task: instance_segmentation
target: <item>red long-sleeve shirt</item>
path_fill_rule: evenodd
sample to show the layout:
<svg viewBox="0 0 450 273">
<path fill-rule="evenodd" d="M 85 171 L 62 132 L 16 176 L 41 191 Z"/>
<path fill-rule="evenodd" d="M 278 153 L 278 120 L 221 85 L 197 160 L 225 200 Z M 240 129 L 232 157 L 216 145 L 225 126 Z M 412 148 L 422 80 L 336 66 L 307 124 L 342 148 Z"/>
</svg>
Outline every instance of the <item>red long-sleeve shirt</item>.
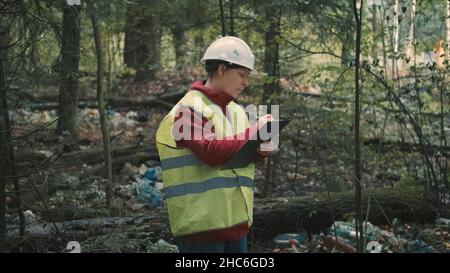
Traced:
<svg viewBox="0 0 450 273">
<path fill-rule="evenodd" d="M 183 133 L 182 128 L 189 125 L 191 129 L 191 140 L 183 139 L 176 141 L 177 147 L 183 147 L 191 149 L 194 154 L 202 161 L 208 165 L 213 166 L 219 166 L 225 163 L 244 146 L 247 142 L 257 131 L 256 125 L 246 129 L 242 134 L 246 136 L 237 136 L 231 139 L 216 139 L 214 129 L 209 129 L 205 124 L 209 121 L 191 108 L 187 111 L 181 111 L 174 121 L 181 121 L 182 125 L 180 128 L 179 134 Z M 230 228 L 205 232 L 184 236 L 183 238 L 190 241 L 215 242 L 219 242 L 239 240 L 248 234 L 248 223 L 243 223 Z M 225 115 L 226 107 L 234 98 L 219 90 L 214 90 L 206 87 L 202 81 L 198 81 L 192 84 L 192 89 L 202 92 L 212 101 L 221 108 Z M 256 155 L 255 161 L 261 160 L 262 156 Z M 194 122 L 196 118 L 202 120 L 202 122 Z M 183 114 L 181 113 L 190 113 L 190 115 Z"/>
</svg>

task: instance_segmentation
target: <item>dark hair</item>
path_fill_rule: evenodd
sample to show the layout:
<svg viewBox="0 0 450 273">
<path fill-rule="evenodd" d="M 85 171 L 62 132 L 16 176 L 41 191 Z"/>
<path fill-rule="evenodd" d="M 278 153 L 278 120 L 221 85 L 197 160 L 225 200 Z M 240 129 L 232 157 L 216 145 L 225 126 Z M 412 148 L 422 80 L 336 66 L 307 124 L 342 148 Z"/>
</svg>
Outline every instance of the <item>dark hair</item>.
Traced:
<svg viewBox="0 0 450 273">
<path fill-rule="evenodd" d="M 245 68 L 245 67 L 235 64 L 221 60 L 206 60 L 205 63 L 205 70 L 207 73 L 209 75 L 207 76 L 212 78 L 217 71 L 220 64 L 224 64 L 225 65 L 227 69 L 236 69 Z"/>
</svg>

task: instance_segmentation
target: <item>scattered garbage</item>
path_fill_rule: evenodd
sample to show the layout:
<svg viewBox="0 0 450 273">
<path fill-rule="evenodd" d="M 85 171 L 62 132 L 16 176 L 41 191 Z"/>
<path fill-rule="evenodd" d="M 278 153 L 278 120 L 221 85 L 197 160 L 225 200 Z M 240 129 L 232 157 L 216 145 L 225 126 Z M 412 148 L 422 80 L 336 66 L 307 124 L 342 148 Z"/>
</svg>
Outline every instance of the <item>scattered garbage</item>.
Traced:
<svg viewBox="0 0 450 273">
<path fill-rule="evenodd" d="M 144 204 L 151 208 L 155 208 L 163 203 L 162 191 L 163 187 L 163 183 L 161 183 L 161 169 L 159 166 L 149 167 L 145 164 L 142 164 L 139 168 L 128 163 L 126 163 L 122 169 L 120 174 L 131 178 L 134 182 L 130 184 L 120 185 L 115 188 L 115 194 L 120 197 L 128 200 L 127 203 L 132 205 L 130 206 L 134 208 L 141 208 L 140 204 Z"/>
<path fill-rule="evenodd" d="M 137 122 L 136 121 L 132 119 L 127 117 L 127 115 L 127 114 L 123 115 L 122 113 L 116 113 L 118 112 L 114 113 L 113 114 L 110 120 L 113 129 L 129 129 L 134 128 Z M 128 115 L 128 116 L 132 116 L 130 115 Z"/>
<path fill-rule="evenodd" d="M 148 168 L 144 175 L 148 180 L 152 181 L 156 181 L 159 177 L 161 173 L 161 169 L 158 167 L 151 167 L 153 168 Z"/>
<path fill-rule="evenodd" d="M 29 225 L 37 223 L 40 219 L 30 210 L 26 210 L 21 214 L 23 214 L 25 225 Z M 6 224 L 10 226 L 18 226 L 20 223 L 20 218 L 18 213 L 8 214 L 7 212 L 5 215 Z"/>
<path fill-rule="evenodd" d="M 38 218 L 37 217 L 31 210 L 27 210 L 23 211 L 23 213 L 24 219 L 26 224 L 30 224 L 37 223 Z"/>
<path fill-rule="evenodd" d="M 302 232 L 300 233 L 287 233 L 279 234 L 273 239 L 276 248 L 286 248 L 291 247 L 292 243 L 295 242 L 298 244 L 301 244 L 305 242 L 308 238 L 308 236 L 306 232 Z"/>
<path fill-rule="evenodd" d="M 145 175 L 145 174 L 148 170 L 149 167 L 145 164 L 141 164 L 141 165 L 138 170 L 138 173 L 141 175 Z"/>
<path fill-rule="evenodd" d="M 159 190 L 161 192 L 163 190 L 164 186 L 162 182 L 156 182 L 155 185 L 155 189 Z"/>
<path fill-rule="evenodd" d="M 436 224 L 439 225 L 444 225 L 450 227 L 450 219 L 443 218 L 439 218 L 436 220 Z"/>
<path fill-rule="evenodd" d="M 175 245 L 170 244 L 163 240 L 164 239 L 160 239 L 155 243 L 150 245 L 149 250 L 152 253 L 179 253 L 178 247 Z"/>
<path fill-rule="evenodd" d="M 403 224 L 397 219 L 393 219 L 391 227 L 384 227 L 383 229 L 368 222 L 363 222 L 363 228 L 365 232 L 365 251 L 369 253 L 435 253 L 443 251 L 447 253 L 450 248 L 448 241 L 450 237 L 448 230 L 448 219 L 442 218 L 438 218 L 435 223 L 439 226 L 432 228 L 421 228 L 420 230 L 414 225 Z M 328 236 L 320 235 L 318 240 L 317 236 L 312 236 L 317 240 L 313 243 L 316 245 L 313 251 L 340 252 L 351 253 L 356 251 L 356 238 L 355 221 L 351 222 L 335 221 L 328 230 Z"/>
<path fill-rule="evenodd" d="M 308 247 L 299 243 L 296 239 L 290 239 L 288 242 L 289 246 L 284 248 L 276 248 L 272 250 L 272 252 L 277 253 L 307 253 L 308 251 Z"/>
<path fill-rule="evenodd" d="M 130 111 L 126 113 L 125 116 L 127 119 L 134 119 L 134 121 L 137 117 L 137 112 L 133 111 Z"/>
<path fill-rule="evenodd" d="M 120 172 L 121 175 L 131 175 L 136 174 L 140 172 L 138 167 L 134 166 L 128 162 L 124 164 Z"/>
<path fill-rule="evenodd" d="M 381 253 L 382 249 L 383 249 L 383 245 L 381 244 L 377 241 L 371 241 L 367 243 L 366 247 L 366 251 L 369 253 Z"/>
<path fill-rule="evenodd" d="M 77 241 L 69 241 L 67 244 L 66 248 L 62 251 L 65 253 L 81 253 L 81 246 L 79 242 Z"/>
<path fill-rule="evenodd" d="M 357 251 L 355 247 L 339 236 L 326 236 L 323 241 L 323 245 L 328 251 L 333 252 L 337 251 L 347 253 L 356 253 Z"/>
<path fill-rule="evenodd" d="M 108 106 L 108 110 L 107 108 L 106 113 L 109 118 L 114 116 L 115 112 L 114 110 L 109 107 L 111 106 Z"/>
<path fill-rule="evenodd" d="M 155 188 L 155 182 L 145 178 L 143 179 L 139 179 L 136 186 L 136 192 L 138 197 L 138 201 L 145 203 L 151 207 L 151 208 L 155 208 L 161 204 L 162 204 L 162 197 L 160 191 Z"/>
<path fill-rule="evenodd" d="M 393 252 L 404 252 L 404 246 L 407 240 L 400 238 L 390 231 L 383 230 L 369 222 L 365 221 L 363 224 L 363 228 L 365 236 L 366 246 L 366 250 L 370 253 Z M 329 229 L 329 234 L 335 239 L 327 238 L 325 239 L 327 246 L 336 247 L 337 250 L 351 252 L 356 244 L 356 236 L 355 221 L 349 222 L 336 221 Z M 400 231 L 401 227 L 400 221 L 394 218 L 393 225 L 394 230 Z"/>
<path fill-rule="evenodd" d="M 356 241 L 356 231 L 354 226 L 352 223 L 340 221 L 335 221 L 337 222 L 334 222 L 330 229 L 330 235 L 337 236 L 341 237 L 341 238 L 349 240 L 353 242 L 354 244 Z"/>
<path fill-rule="evenodd" d="M 162 183 L 156 183 L 157 180 L 160 179 L 161 169 L 160 167 L 152 167 L 147 169 L 147 170 L 142 178 L 138 178 L 135 188 L 138 197 L 138 201 L 145 203 L 151 208 L 155 208 L 161 204 L 162 204 L 162 196 L 161 192 L 162 188 Z"/>
<path fill-rule="evenodd" d="M 356 236 L 355 221 L 349 222 L 337 221 L 330 228 L 330 235 L 336 235 L 342 238 L 350 241 L 351 243 L 356 244 Z M 381 229 L 369 222 L 365 221 L 362 226 L 363 226 L 364 233 L 367 241 L 376 241 L 380 239 L 384 235 L 388 235 L 383 233 Z"/>
<path fill-rule="evenodd" d="M 37 112 L 38 111 L 31 113 L 29 117 L 29 122 L 34 125 L 38 125 L 45 124 L 50 122 L 56 118 L 56 113 L 53 111 L 43 111 Z"/>
<path fill-rule="evenodd" d="M 406 252 L 411 253 L 439 253 L 434 248 L 425 242 L 421 240 L 415 240 L 407 243 L 407 247 Z"/>
</svg>

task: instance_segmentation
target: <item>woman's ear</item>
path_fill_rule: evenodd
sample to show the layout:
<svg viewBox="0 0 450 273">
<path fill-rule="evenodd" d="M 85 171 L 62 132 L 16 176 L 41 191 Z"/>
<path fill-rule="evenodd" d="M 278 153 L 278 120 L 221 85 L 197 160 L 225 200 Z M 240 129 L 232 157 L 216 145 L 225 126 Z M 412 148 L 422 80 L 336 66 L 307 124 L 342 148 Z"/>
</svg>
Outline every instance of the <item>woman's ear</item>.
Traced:
<svg viewBox="0 0 450 273">
<path fill-rule="evenodd" d="M 218 71 L 217 69 L 219 77 L 220 78 L 222 78 L 226 70 L 226 66 L 224 64 L 220 64 L 218 67 Z"/>
</svg>

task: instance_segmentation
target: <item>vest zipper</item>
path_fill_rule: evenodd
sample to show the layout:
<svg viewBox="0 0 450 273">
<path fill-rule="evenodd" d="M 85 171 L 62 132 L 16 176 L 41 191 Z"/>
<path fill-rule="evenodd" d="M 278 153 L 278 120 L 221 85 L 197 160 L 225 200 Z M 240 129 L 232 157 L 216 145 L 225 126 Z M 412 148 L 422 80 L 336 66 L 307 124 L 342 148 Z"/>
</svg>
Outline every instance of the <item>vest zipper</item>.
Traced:
<svg viewBox="0 0 450 273">
<path fill-rule="evenodd" d="M 236 178 L 237 183 L 240 191 L 243 197 L 245 203 L 247 214 L 247 219 L 250 224 L 250 216 L 249 218 L 250 214 L 249 209 L 247 204 L 248 200 L 246 199 L 245 195 L 242 191 L 241 183 L 240 183 L 238 174 L 236 173 L 235 169 L 232 169 L 232 171 L 234 174 Z"/>
</svg>

